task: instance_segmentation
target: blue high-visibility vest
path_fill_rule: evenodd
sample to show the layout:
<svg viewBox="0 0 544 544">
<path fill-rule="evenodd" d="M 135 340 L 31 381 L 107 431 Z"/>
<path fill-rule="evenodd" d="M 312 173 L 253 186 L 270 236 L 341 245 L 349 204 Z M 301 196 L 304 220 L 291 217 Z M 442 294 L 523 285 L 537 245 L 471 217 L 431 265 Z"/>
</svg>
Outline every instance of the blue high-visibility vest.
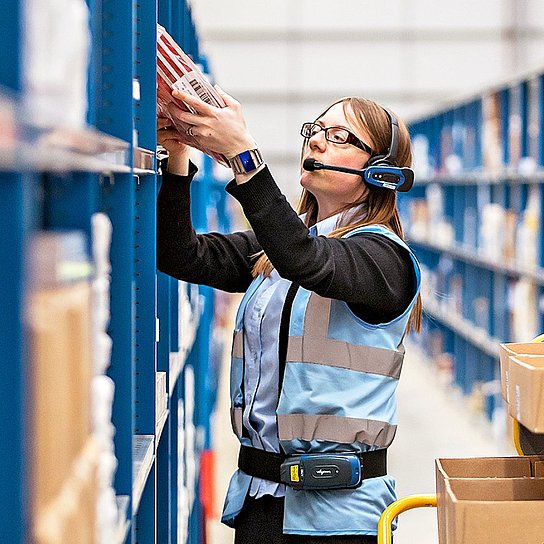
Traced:
<svg viewBox="0 0 544 544">
<path fill-rule="evenodd" d="M 404 355 L 403 340 L 410 315 L 419 293 L 421 277 L 419 263 L 405 242 L 384 226 L 372 225 L 353 229 L 346 237 L 362 233 L 376 233 L 387 237 L 406 249 L 411 256 L 416 280 L 416 293 L 403 314 L 390 322 L 376 325 L 367 323 L 353 313 L 346 302 L 322 297 L 300 286 L 293 301 L 289 322 L 286 364 L 277 410 L 278 436 L 285 454 L 346 451 L 361 452 L 388 447 L 394 438 L 397 420 L 396 409 L 396 392 Z M 284 533 L 323 536 L 347 534 L 376 534 L 378 521 L 384 509 L 396 499 L 394 478 L 388 475 L 364 480 L 361 486 L 355 489 L 315 491 L 286 488 L 284 522 Z M 231 418 L 234 431 L 244 445 L 252 446 L 250 440 L 242 434 L 244 347 L 243 316 L 248 302 L 263 281 L 260 275 L 252 283 L 241 301 L 236 320 L 231 361 Z M 241 510 L 252 478 L 238 469 L 231 480 L 224 507 L 222 521 L 231 526 Z"/>
</svg>

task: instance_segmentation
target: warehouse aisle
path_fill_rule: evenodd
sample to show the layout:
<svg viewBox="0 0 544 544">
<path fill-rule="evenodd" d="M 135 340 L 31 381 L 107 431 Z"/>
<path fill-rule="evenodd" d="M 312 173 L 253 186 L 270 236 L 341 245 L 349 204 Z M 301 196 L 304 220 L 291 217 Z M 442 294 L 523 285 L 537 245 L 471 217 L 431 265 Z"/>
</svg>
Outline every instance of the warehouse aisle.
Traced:
<svg viewBox="0 0 544 544">
<path fill-rule="evenodd" d="M 503 439 L 496 439 L 491 424 L 471 410 L 466 400 L 450 388 L 443 385 L 435 370 L 428 365 L 416 347 L 408 346 L 407 355 L 399 388 L 399 428 L 389 456 L 389 472 L 397 478 L 398 492 L 399 497 L 414 494 L 434 493 L 434 459 L 438 457 L 514 455 L 514 449 Z M 235 467 L 238 445 L 230 430 L 230 419 L 228 407 L 228 361 L 226 361 L 222 374 L 218 400 L 219 406 L 215 426 L 217 465 L 216 504 L 219 515 L 230 476 Z M 421 509 L 408 512 L 400 517 L 399 527 L 395 534 L 395 544 L 434 544 L 438 542 L 435 509 Z M 233 531 L 214 521 L 209 527 L 209 544 L 230 544 L 233 540 Z"/>
</svg>

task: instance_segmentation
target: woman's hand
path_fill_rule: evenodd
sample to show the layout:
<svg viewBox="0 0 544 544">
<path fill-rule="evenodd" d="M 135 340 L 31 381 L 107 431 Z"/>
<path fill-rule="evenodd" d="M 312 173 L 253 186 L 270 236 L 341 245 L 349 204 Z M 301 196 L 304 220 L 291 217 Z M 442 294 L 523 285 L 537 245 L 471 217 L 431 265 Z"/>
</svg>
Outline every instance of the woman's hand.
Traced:
<svg viewBox="0 0 544 544">
<path fill-rule="evenodd" d="M 184 126 L 187 133 L 196 139 L 198 144 L 212 151 L 222 154 L 229 159 L 246 150 L 255 148 L 256 144 L 249 131 L 241 109 L 240 103 L 224 92 L 218 86 L 214 86 L 227 104 L 225 108 L 219 108 L 209 105 L 198 98 L 184 92 L 176 90 L 172 92 L 173 97 L 184 102 L 189 108 L 197 113 L 185 112 L 174 103 L 168 105 L 169 114 L 178 121 L 180 125 Z"/>
<path fill-rule="evenodd" d="M 189 159 L 190 149 L 188 145 L 180 138 L 180 134 L 172 124 L 171 120 L 165 117 L 159 115 L 157 118 L 157 142 L 165 148 L 169 152 L 168 165 L 167 169 L 170 173 L 184 176 L 188 174 L 189 166 Z"/>
</svg>

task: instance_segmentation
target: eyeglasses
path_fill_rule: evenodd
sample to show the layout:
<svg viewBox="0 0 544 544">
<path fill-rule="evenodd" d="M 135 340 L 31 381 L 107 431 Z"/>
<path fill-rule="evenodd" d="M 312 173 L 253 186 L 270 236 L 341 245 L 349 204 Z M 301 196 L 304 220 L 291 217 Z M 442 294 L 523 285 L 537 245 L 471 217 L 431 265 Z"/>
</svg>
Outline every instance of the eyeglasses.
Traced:
<svg viewBox="0 0 544 544">
<path fill-rule="evenodd" d="M 323 130 L 325 133 L 325 139 L 330 142 L 338 144 L 349 144 L 359 148 L 371 155 L 373 154 L 372 148 L 361 140 L 347 129 L 342 127 L 324 127 L 316 123 L 307 122 L 303 124 L 300 133 L 304 138 L 308 139 L 312 137 Z"/>
</svg>

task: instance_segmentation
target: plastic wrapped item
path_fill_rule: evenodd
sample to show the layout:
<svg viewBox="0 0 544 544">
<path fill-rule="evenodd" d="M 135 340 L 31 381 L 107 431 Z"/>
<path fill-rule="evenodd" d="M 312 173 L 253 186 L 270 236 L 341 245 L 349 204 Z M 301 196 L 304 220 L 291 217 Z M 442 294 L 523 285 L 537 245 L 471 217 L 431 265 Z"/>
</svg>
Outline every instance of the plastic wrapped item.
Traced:
<svg viewBox="0 0 544 544">
<path fill-rule="evenodd" d="M 185 129 L 168 111 L 168 104 L 173 102 L 185 111 L 192 111 L 185 103 L 174 98 L 171 93 L 175 89 L 183 91 L 199 98 L 210 105 L 217 107 L 225 107 L 226 105 L 222 97 L 209 82 L 204 74 L 161 25 L 158 25 L 157 36 L 157 105 L 159 114 L 168 117 L 179 132 L 183 134 L 183 140 L 188 142 L 193 147 L 209 155 L 222 164 L 229 166 L 226 158 L 222 155 L 211 151 L 201 146 L 196 139 L 186 134 Z"/>
<path fill-rule="evenodd" d="M 509 290 L 509 307 L 512 313 L 511 330 L 511 336 L 514 342 L 522 342 L 535 337 L 541 332 L 539 329 L 539 320 L 537 286 L 530 280 L 523 278 L 512 284 Z"/>
<path fill-rule="evenodd" d="M 97 511 L 96 526 L 96 543 L 103 544 L 114 542 L 119 520 L 119 513 L 113 484 L 117 463 L 114 447 L 114 439 L 115 429 L 112 423 L 112 411 L 115 388 L 114 382 L 104 374 L 110 363 L 113 344 L 111 337 L 106 332 L 110 319 L 110 275 L 111 269 L 110 252 L 112 233 L 112 223 L 104 213 L 95 213 L 92 217 L 92 227 L 93 253 L 95 268 L 95 278 L 92 283 L 93 335 L 93 358 L 95 375 L 92 380 L 91 396 L 92 406 L 92 429 L 97 441 L 99 452 L 98 463 L 96 507 Z"/>
<path fill-rule="evenodd" d="M 432 168 L 428 158 L 430 158 L 429 143 L 427 136 L 420 134 L 418 134 L 413 137 L 412 141 L 413 167 L 416 178 L 428 178 L 432 173 Z"/>
<path fill-rule="evenodd" d="M 539 261 L 539 254 L 540 214 L 540 203 L 539 194 L 540 188 L 537 186 L 531 186 L 529 192 L 527 206 L 521 216 L 521 220 L 518 224 L 516 235 L 516 260 L 519 265 L 530 268 L 536 266 Z"/>
<path fill-rule="evenodd" d="M 92 266 L 87 255 L 85 234 L 80 231 L 74 231 L 54 232 L 42 231 L 33 236 L 27 256 L 27 267 L 30 285 L 32 290 L 48 289 L 88 279 L 92 272 Z"/>
<path fill-rule="evenodd" d="M 89 11 L 85 0 L 24 0 L 24 41 L 23 55 L 24 101 L 27 118 L 32 124 L 42 127 L 62 126 L 81 127 L 85 125 L 87 108 L 87 74 L 90 49 Z"/>
<path fill-rule="evenodd" d="M 483 131 L 482 135 L 483 151 L 483 165 L 486 171 L 495 175 L 499 173 L 503 167 L 503 163 L 501 141 L 501 129 L 500 102 L 498 94 L 492 94 L 483 97 L 482 101 L 483 115 Z"/>
<path fill-rule="evenodd" d="M 453 227 L 451 223 L 444 213 L 444 191 L 441 185 L 435 183 L 427 185 L 425 196 L 427 204 L 428 222 L 428 234 L 432 233 L 433 242 L 444 245 L 448 245 L 453 243 L 455 237 Z"/>
<path fill-rule="evenodd" d="M 483 205 L 480 226 L 480 231 L 479 235 L 480 245 L 479 249 L 481 254 L 486 256 L 494 260 L 501 260 L 503 255 L 505 223 L 505 209 L 499 204 L 492 203 Z"/>
<path fill-rule="evenodd" d="M 412 239 L 419 240 L 423 240 L 427 239 L 429 226 L 428 207 L 426 200 L 419 198 L 412 198 L 409 203 L 409 234 Z"/>
</svg>

